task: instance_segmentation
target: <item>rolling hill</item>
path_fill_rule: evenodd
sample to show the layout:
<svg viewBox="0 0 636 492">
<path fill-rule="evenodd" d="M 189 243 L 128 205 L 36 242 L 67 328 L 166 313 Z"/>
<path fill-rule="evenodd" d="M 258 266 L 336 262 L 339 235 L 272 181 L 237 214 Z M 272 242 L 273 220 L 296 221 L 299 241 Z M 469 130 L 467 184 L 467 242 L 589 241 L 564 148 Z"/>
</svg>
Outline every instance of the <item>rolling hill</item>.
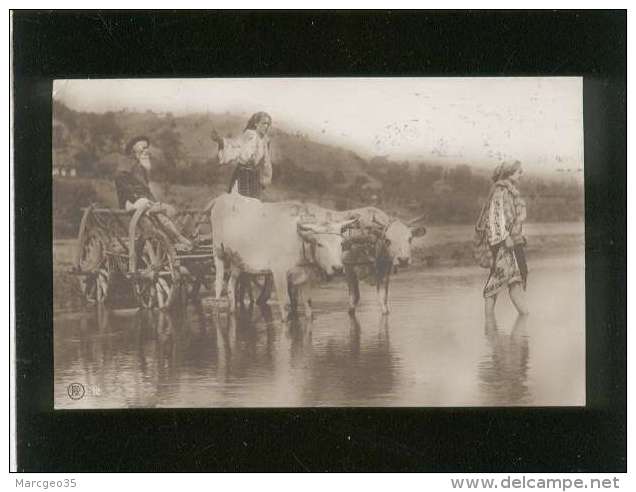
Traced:
<svg viewBox="0 0 636 492">
<path fill-rule="evenodd" d="M 232 170 L 229 166 L 219 166 L 216 146 L 209 137 L 214 128 L 223 136 L 238 136 L 243 130 L 247 117 L 235 114 L 200 113 L 177 116 L 167 113 L 122 111 L 102 113 L 75 112 L 54 99 L 53 106 L 53 166 L 70 165 L 78 172 L 74 183 L 60 176 L 54 180 L 54 219 L 56 234 L 72 235 L 78 221 L 77 210 L 94 200 L 114 207 L 113 177 L 116 170 L 126 159 L 121 149 L 133 135 L 144 134 L 151 138 L 153 159 L 152 179 L 160 183 L 161 199 L 179 206 L 204 206 L 207 201 L 225 190 Z M 336 209 L 354 208 L 374 204 L 388 212 L 403 218 L 425 215 L 430 223 L 472 223 L 490 187 L 489 171 L 466 164 L 444 165 L 438 162 L 394 162 L 380 156 L 366 160 L 350 150 L 313 141 L 300 132 L 284 131 L 274 125 L 271 134 L 274 173 L 272 185 L 266 190 L 268 200 L 305 200 Z M 552 179 L 527 173 L 520 188 L 528 203 L 529 221 L 563 221 L 582 220 L 584 212 L 582 182 L 575 179 Z"/>
</svg>

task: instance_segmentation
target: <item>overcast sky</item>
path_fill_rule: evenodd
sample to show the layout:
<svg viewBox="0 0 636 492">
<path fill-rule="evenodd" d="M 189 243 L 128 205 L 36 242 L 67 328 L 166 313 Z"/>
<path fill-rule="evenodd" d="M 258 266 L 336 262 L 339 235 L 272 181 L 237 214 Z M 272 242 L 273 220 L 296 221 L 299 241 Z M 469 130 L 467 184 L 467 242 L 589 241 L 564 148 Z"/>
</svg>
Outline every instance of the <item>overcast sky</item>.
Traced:
<svg viewBox="0 0 636 492">
<path fill-rule="evenodd" d="M 491 165 L 503 159 L 520 159 L 528 170 L 547 171 L 582 168 L 583 151 L 582 78 L 573 77 L 533 77 L 529 78 L 352 78 L 168 79 L 74 80 L 54 81 L 54 96 L 75 110 L 101 112 L 125 109 L 132 111 L 169 111 L 177 115 L 195 112 L 223 113 L 229 111 L 247 116 L 257 111 L 267 111 L 273 116 L 274 126 L 289 131 L 300 130 L 316 140 L 348 147 L 367 157 L 382 155 L 397 159 L 424 159 L 466 163 L 476 165 Z"/>
</svg>

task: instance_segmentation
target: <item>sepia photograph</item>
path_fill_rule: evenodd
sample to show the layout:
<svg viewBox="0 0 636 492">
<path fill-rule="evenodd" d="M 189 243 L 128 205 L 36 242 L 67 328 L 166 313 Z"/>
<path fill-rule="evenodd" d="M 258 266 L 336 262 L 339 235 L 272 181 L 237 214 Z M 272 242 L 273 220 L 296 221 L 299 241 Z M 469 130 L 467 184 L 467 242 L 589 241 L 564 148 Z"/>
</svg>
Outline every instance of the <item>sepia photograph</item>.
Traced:
<svg viewBox="0 0 636 492">
<path fill-rule="evenodd" d="M 148 473 L 140 479 L 180 472 L 180 478 L 212 472 L 410 473 L 441 490 L 475 486 L 509 488 L 520 474 L 545 473 L 570 484 L 577 479 L 566 474 L 611 473 L 625 487 L 627 439 L 627 14 L 625 10 L 386 10 L 10 10 L 10 304 L 10 470 L 20 473 L 82 473 L 76 484 L 87 486 L 89 474 Z"/>
<path fill-rule="evenodd" d="M 59 79 L 52 83 L 52 166 L 54 407 L 60 409 L 271 407 L 457 407 L 586 406 L 585 248 L 583 82 L 581 77 L 448 77 L 304 78 Z"/>
</svg>

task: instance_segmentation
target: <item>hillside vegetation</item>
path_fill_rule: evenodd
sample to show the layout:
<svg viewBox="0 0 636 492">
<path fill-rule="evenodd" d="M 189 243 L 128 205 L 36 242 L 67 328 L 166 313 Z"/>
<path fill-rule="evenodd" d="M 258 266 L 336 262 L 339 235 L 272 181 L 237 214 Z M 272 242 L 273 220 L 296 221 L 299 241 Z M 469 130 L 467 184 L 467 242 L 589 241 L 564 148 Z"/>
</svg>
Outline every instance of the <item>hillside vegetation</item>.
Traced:
<svg viewBox="0 0 636 492">
<path fill-rule="evenodd" d="M 209 137 L 213 127 L 223 136 L 238 136 L 244 128 L 246 118 L 231 114 L 196 114 L 177 116 L 148 111 L 143 113 L 123 111 L 100 114 L 73 111 L 58 101 L 53 101 L 53 166 L 74 166 L 80 178 L 54 178 L 53 188 L 54 237 L 69 237 L 76 234 L 79 221 L 79 208 L 95 202 L 114 207 L 116 203 L 112 179 L 117 168 L 124 160 L 122 149 L 128 139 L 137 134 L 147 135 L 152 141 L 153 168 L 152 179 L 159 183 L 160 198 L 180 206 L 203 206 L 213 197 L 225 190 L 232 170 L 218 163 L 216 146 Z M 490 181 L 487 173 L 465 164 L 448 167 L 428 162 L 394 162 L 380 157 L 366 160 L 349 150 L 312 141 L 306 135 L 281 131 L 274 126 L 271 132 L 274 173 L 273 182 L 266 192 L 268 200 L 304 199 L 337 209 L 351 208 L 374 203 L 389 212 L 402 217 L 425 215 L 429 223 L 473 223 L 489 190 Z M 584 214 L 582 185 L 573 180 L 551 180 L 536 176 L 526 175 L 520 189 L 528 203 L 528 219 L 533 222 L 581 220 Z"/>
</svg>

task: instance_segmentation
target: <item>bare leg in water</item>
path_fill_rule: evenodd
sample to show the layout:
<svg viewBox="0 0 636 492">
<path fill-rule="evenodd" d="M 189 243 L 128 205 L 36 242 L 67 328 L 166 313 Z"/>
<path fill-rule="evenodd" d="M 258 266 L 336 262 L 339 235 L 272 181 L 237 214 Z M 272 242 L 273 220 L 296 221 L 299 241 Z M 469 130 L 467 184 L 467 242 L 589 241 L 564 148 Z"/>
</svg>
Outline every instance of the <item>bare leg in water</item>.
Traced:
<svg viewBox="0 0 636 492">
<path fill-rule="evenodd" d="M 529 312 L 525 301 L 525 297 L 524 292 L 522 288 L 522 283 L 516 282 L 509 286 L 509 290 L 510 298 L 517 310 L 520 315 L 525 315 L 529 314 Z"/>
<path fill-rule="evenodd" d="M 495 317 L 495 306 L 497 298 L 497 294 L 487 297 L 485 297 L 485 315 L 487 320 Z"/>
</svg>

